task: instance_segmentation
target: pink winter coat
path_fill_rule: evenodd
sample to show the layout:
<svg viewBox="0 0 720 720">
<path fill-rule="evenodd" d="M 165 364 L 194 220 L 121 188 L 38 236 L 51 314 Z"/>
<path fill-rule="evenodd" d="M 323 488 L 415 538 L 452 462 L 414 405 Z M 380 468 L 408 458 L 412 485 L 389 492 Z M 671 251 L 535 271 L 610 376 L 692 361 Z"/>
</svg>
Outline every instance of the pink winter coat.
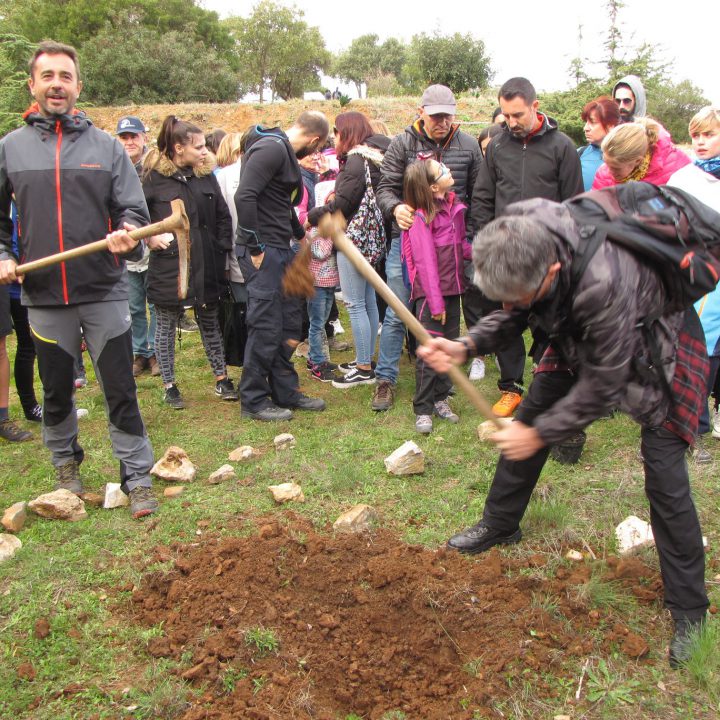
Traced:
<svg viewBox="0 0 720 720">
<path fill-rule="evenodd" d="M 667 130 L 662 129 L 658 142 L 652 155 L 647 174 L 641 180 L 656 185 L 665 185 L 673 173 L 692 162 L 685 153 L 674 146 Z M 607 165 L 603 163 L 596 173 L 592 188 L 594 190 L 612 186 L 618 184 L 608 169 Z"/>
<path fill-rule="evenodd" d="M 465 239 L 466 232 L 464 214 L 467 206 L 456 200 L 455 193 L 448 193 L 447 198 L 440 204 L 438 212 L 432 222 L 428 224 L 422 211 L 417 209 L 413 224 L 410 229 L 402 232 L 402 258 L 406 264 L 411 285 L 411 300 L 426 297 L 432 315 L 441 315 L 445 310 L 444 297 L 463 294 L 465 288 L 464 275 L 464 260 L 471 258 L 471 246 Z"/>
</svg>

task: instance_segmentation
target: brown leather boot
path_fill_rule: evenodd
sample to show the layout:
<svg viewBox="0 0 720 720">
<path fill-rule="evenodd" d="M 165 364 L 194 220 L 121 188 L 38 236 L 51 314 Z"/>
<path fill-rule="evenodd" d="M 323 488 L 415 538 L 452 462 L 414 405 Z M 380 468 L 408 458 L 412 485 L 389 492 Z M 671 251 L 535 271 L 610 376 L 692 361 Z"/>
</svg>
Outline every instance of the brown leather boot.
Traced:
<svg viewBox="0 0 720 720">
<path fill-rule="evenodd" d="M 136 355 L 133 362 L 133 376 L 136 377 L 142 374 L 144 370 L 148 368 L 148 358 L 144 357 L 145 356 Z"/>
</svg>

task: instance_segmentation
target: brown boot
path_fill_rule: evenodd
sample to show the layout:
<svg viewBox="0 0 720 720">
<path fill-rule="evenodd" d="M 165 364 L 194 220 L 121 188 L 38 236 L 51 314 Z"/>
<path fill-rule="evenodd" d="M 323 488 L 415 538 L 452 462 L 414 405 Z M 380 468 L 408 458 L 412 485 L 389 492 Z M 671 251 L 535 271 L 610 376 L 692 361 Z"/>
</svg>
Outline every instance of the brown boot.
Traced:
<svg viewBox="0 0 720 720">
<path fill-rule="evenodd" d="M 159 364 L 154 354 L 147 359 L 150 370 L 151 376 L 157 377 L 161 375 Z"/>
<path fill-rule="evenodd" d="M 136 355 L 133 362 L 133 376 L 136 377 L 142 374 L 148 367 L 148 358 L 140 355 Z"/>
</svg>

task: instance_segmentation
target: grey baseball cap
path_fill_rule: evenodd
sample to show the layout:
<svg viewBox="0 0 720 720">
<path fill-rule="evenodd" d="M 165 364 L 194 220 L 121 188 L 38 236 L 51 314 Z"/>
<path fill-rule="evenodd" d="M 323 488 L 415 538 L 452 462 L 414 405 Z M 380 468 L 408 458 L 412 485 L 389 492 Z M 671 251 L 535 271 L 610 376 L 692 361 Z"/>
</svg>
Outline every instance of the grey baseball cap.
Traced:
<svg viewBox="0 0 720 720">
<path fill-rule="evenodd" d="M 423 93 L 420 105 L 429 115 L 440 114 L 447 114 L 454 115 L 456 112 L 456 101 L 451 89 L 441 84 L 436 84 L 428 87 Z"/>
</svg>

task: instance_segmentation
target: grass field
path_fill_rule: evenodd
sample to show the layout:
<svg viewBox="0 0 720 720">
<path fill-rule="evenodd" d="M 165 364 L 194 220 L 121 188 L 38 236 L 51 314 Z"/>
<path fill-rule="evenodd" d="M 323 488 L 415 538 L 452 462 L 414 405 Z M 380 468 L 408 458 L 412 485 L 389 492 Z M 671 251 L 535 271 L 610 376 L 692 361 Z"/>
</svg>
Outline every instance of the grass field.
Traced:
<svg viewBox="0 0 720 720">
<path fill-rule="evenodd" d="M 404 358 L 396 407 L 386 414 L 370 412 L 371 387 L 341 391 L 310 379 L 301 359 L 296 360 L 303 389 L 328 401 L 326 413 L 297 413 L 293 421 L 276 425 L 240 421 L 238 403 L 221 403 L 214 397 L 212 377 L 197 334 L 184 334 L 177 361 L 179 383 L 189 407 L 180 413 L 164 407 L 159 379 L 145 374 L 138 381 L 140 404 L 157 457 L 170 445 L 183 446 L 199 469 L 197 480 L 177 499 L 162 500 L 158 515 L 134 522 L 126 509 L 107 510 L 88 508 L 89 518 L 74 524 L 31 517 L 19 535 L 24 547 L 0 568 L 0 718 L 66 719 L 75 718 L 173 718 L 183 713 L 185 698 L 196 691 L 179 679 L 170 663 L 148 657 L 145 644 L 163 629 L 139 627 L 127 621 L 127 598 L 145 573 L 168 566 L 159 549 L 176 542 L 203 542 L 203 536 L 236 532 L 238 518 L 277 512 L 265 487 L 291 478 L 302 485 L 307 502 L 294 508 L 322 528 L 355 503 L 365 502 L 377 508 L 383 523 L 409 542 L 438 547 L 455 531 L 478 520 L 497 456 L 492 447 L 478 442 L 474 431 L 481 419 L 461 396 L 452 402 L 462 421 L 454 426 L 437 421 L 430 437 L 414 433 L 411 397 L 415 379 Z M 585 675 L 582 700 L 571 709 L 572 718 L 716 718 L 720 712 L 720 663 L 718 621 L 713 618 L 689 668 L 671 672 L 664 657 L 671 623 L 660 605 L 643 606 L 618 589 L 588 582 L 587 591 L 595 607 L 601 607 L 646 639 L 651 651 L 648 660 L 634 661 L 615 650 L 603 657 L 579 658 L 575 678 L 550 678 L 564 697 L 573 698 L 581 675 Z M 588 444 L 580 464 L 568 468 L 549 461 L 523 525 L 525 542 L 501 552 L 517 557 L 545 552 L 557 566 L 567 548 L 592 549 L 601 560 L 615 552 L 614 527 L 630 513 L 648 519 L 641 466 L 636 457 L 640 431 L 628 418 L 618 417 L 595 423 L 588 431 Z M 51 490 L 55 477 L 35 426 L 35 441 L 0 445 L 0 509 Z M 118 470 L 109 447 L 102 397 L 88 362 L 90 385 L 77 393 L 77 404 L 90 412 L 79 424 L 87 459 L 82 467 L 87 490 L 100 491 L 107 481 L 117 482 Z M 713 464 L 691 467 L 695 499 L 709 544 L 707 578 L 712 604 L 719 604 L 720 491 L 718 478 L 720 444 Z M 407 439 L 414 439 L 426 452 L 426 473 L 400 479 L 386 474 L 382 459 Z M 268 450 L 255 462 L 234 465 L 242 482 L 209 486 L 205 481 L 239 444 Z M 519 687 L 510 701 L 497 708 L 499 718 L 552 718 L 554 713 L 533 704 L 531 688 Z M 280 432 L 293 432 L 298 447 L 282 455 L 271 450 L 273 436 Z M 493 363 L 488 361 L 488 377 L 478 385 L 493 402 L 497 375 Z M 642 560 L 657 568 L 655 551 L 643 551 Z M 35 624 L 42 618 L 50 623 L 47 637 Z M 11 414 L 17 418 L 21 408 L 11 393 Z M 537 600 L 551 609 L 552 597 Z M 335 359 L 353 359 L 350 351 Z"/>
</svg>

